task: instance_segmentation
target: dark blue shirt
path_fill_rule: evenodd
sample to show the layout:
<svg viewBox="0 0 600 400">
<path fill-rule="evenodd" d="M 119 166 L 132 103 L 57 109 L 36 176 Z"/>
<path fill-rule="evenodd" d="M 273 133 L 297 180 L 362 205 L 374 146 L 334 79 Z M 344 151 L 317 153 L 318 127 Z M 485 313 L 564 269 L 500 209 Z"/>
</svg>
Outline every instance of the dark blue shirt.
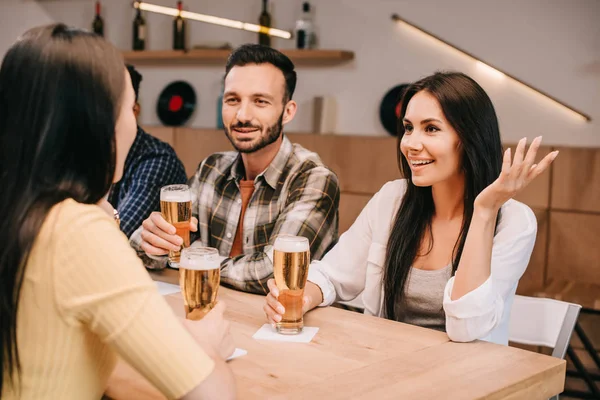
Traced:
<svg viewBox="0 0 600 400">
<path fill-rule="evenodd" d="M 170 145 L 150 135 L 138 126 L 137 135 L 126 159 L 123 176 L 119 182 L 114 184 L 109 194 L 108 199 L 112 206 L 117 209 L 120 215 L 122 231 L 129 237 L 153 211 L 160 211 L 160 190 L 163 186 L 173 184 L 187 184 L 187 177 L 183 165 Z"/>
</svg>

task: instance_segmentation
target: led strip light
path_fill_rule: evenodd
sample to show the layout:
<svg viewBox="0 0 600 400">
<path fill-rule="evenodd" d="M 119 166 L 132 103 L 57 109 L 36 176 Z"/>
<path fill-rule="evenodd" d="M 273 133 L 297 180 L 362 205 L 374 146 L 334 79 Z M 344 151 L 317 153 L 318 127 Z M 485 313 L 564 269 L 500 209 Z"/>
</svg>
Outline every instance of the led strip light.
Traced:
<svg viewBox="0 0 600 400">
<path fill-rule="evenodd" d="M 180 14 L 185 19 L 208 23 L 252 32 L 265 34 L 286 39 L 291 39 L 292 35 L 291 32 L 259 25 L 208 15 L 186 11 L 180 11 L 175 8 L 166 7 L 143 2 L 136 2 L 133 3 L 133 7 L 141 10 L 172 16 L 176 16 Z"/>
</svg>

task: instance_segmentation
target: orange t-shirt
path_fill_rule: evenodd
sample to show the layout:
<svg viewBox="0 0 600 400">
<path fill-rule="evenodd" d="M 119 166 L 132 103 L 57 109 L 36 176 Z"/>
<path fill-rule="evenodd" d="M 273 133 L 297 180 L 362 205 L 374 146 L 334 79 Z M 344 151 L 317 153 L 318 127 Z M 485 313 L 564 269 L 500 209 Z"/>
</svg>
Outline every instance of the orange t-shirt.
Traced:
<svg viewBox="0 0 600 400">
<path fill-rule="evenodd" d="M 243 223 L 245 212 L 254 191 L 254 181 L 250 180 L 239 180 L 242 203 L 240 218 L 234 240 L 230 254 L 230 257 L 234 257 L 243 254 Z"/>
</svg>

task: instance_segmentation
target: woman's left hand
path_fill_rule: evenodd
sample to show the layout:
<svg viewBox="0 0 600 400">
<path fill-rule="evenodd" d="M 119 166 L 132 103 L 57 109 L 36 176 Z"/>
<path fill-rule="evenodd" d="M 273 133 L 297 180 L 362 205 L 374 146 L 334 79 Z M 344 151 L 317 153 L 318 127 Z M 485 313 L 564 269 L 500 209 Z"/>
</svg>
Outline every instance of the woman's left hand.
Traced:
<svg viewBox="0 0 600 400">
<path fill-rule="evenodd" d="M 558 154 L 558 151 L 551 152 L 537 164 L 535 164 L 535 158 L 543 137 L 540 136 L 534 139 L 525 156 L 525 151 L 527 139 L 524 138 L 520 140 L 515 151 L 514 158 L 511 163 L 511 149 L 509 148 L 505 151 L 503 159 L 502 169 L 499 177 L 479 194 L 475 200 L 474 208 L 488 211 L 497 212 L 504 203 L 513 197 L 550 166 Z"/>
</svg>

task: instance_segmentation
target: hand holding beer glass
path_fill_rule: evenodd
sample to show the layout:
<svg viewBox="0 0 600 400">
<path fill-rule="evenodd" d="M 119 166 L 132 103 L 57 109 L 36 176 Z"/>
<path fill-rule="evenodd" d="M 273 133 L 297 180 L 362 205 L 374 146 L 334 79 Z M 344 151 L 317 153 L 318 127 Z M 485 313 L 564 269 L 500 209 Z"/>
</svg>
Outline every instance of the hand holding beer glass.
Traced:
<svg viewBox="0 0 600 400">
<path fill-rule="evenodd" d="M 273 267 L 277 295 L 276 297 L 283 309 L 281 319 L 276 322 L 276 328 L 279 333 L 284 334 L 298 334 L 302 332 L 303 328 L 304 300 L 304 288 L 306 283 L 310 261 L 310 249 L 308 240 L 303 237 L 286 235 L 277 237 L 274 244 Z M 270 280 L 270 289 L 276 289 L 271 287 L 274 284 Z"/>
<path fill-rule="evenodd" d="M 170 185 L 162 188 L 160 194 L 160 199 L 161 213 L 165 221 L 175 227 L 177 236 L 181 237 L 183 241 L 183 248 L 190 247 L 190 222 L 192 217 L 191 202 L 191 195 L 188 185 Z M 174 267 L 178 267 L 180 259 L 180 250 L 169 250 L 169 263 Z"/>
<path fill-rule="evenodd" d="M 208 247 L 196 247 L 192 248 L 186 248 L 181 251 L 179 269 L 181 290 L 184 301 L 184 305 L 187 319 L 196 320 L 202 319 L 210 310 L 214 308 L 217 302 L 217 297 L 220 281 L 220 259 L 217 249 Z"/>
</svg>

